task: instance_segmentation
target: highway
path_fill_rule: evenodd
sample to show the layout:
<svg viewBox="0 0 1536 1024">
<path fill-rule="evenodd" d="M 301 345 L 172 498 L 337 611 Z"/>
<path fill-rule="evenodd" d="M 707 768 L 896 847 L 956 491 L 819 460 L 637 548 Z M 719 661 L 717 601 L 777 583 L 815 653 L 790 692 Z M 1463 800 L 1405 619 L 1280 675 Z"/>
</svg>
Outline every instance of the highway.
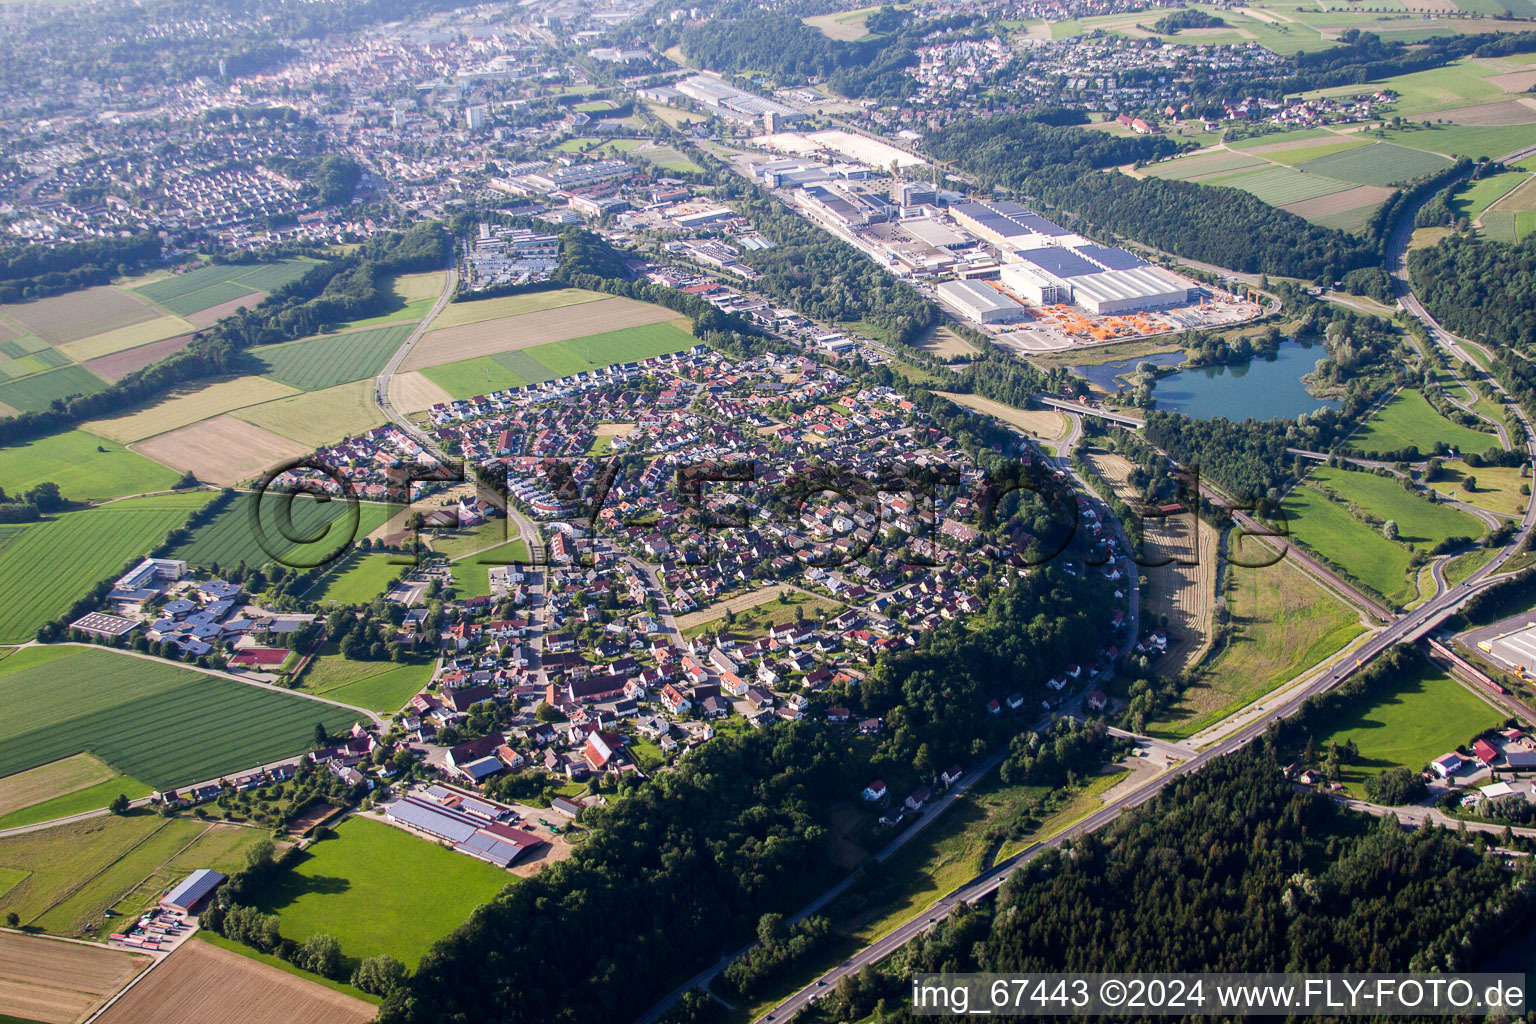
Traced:
<svg viewBox="0 0 1536 1024">
<path fill-rule="evenodd" d="M 1477 591 L 1495 582 L 1495 573 L 1519 550 L 1536 526 L 1536 501 L 1528 503 L 1518 532 L 1490 562 L 1454 588 L 1443 589 L 1418 608 L 1397 616 L 1367 600 L 1387 623 L 1349 658 L 1326 671 L 1273 710 L 1142 786 L 1117 805 L 1101 808 L 1054 837 L 1031 846 L 983 872 L 758 1018 L 759 1022 L 787 1020 L 845 977 L 881 960 L 964 905 L 993 895 L 1011 874 L 1046 851 L 1110 824 L 1127 810 L 1149 801 L 1175 780 L 1201 769 L 1208 762 L 1237 750 L 1265 732 L 1275 722 L 1295 714 L 1308 699 L 1336 687 L 1370 660 L 1394 645 L 1421 639 Z M 1407 275 L 1406 253 L 1417 208 L 1403 212 L 1389 250 L 1395 289 L 1406 310 L 1425 324 L 1435 342 L 1474 368 L 1478 365 L 1467 356 L 1460 339 L 1446 331 L 1418 302 Z M 1072 403 L 1041 397 L 1041 405 L 1123 422 L 1131 420 Z M 1536 437 L 1523 409 L 1510 405 L 1525 429 L 1528 452 L 1536 459 Z M 1245 528 L 1256 531 L 1261 526 L 1239 512 L 1232 515 Z M 1290 553 L 1332 577 L 1331 573 L 1295 549 Z M 1536 151 L 1533 147 L 1505 158 L 1508 162 Z M 1501 392 L 1499 384 L 1484 376 Z"/>
</svg>

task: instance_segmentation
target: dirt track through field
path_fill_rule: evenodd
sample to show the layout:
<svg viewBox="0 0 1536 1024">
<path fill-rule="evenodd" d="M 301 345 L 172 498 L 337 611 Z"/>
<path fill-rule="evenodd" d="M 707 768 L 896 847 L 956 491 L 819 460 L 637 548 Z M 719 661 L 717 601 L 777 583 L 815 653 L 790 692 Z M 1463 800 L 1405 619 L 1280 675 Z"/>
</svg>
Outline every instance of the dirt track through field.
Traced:
<svg viewBox="0 0 1536 1024">
<path fill-rule="evenodd" d="M 0 1012 L 45 1024 L 79 1024 L 149 964 L 149 957 L 103 947 L 0 931 Z"/>
<path fill-rule="evenodd" d="M 100 1024 L 314 1024 L 362 1024 L 377 1015 L 374 1006 L 232 952 L 195 939 L 187 941 L 100 1017 Z"/>
<path fill-rule="evenodd" d="M 1168 565 L 1143 568 L 1148 583 L 1143 622 L 1149 627 L 1166 620 L 1169 637 L 1168 651 L 1153 665 L 1157 674 L 1168 679 L 1197 664 L 1210 646 L 1213 622 L 1218 536 L 1215 530 L 1188 512 L 1161 519 L 1147 519 L 1144 531 L 1144 560 L 1153 563 L 1172 558 Z M 1140 500 L 1128 479 L 1133 465 L 1121 456 L 1095 452 L 1086 455 L 1097 470 L 1114 487 L 1119 498 L 1134 507 Z"/>
<path fill-rule="evenodd" d="M 476 357 L 511 351 L 631 327 L 677 319 L 678 313 L 663 307 L 618 297 L 613 297 L 430 332 L 416 344 L 401 366 L 401 370 L 408 371 Z"/>
</svg>

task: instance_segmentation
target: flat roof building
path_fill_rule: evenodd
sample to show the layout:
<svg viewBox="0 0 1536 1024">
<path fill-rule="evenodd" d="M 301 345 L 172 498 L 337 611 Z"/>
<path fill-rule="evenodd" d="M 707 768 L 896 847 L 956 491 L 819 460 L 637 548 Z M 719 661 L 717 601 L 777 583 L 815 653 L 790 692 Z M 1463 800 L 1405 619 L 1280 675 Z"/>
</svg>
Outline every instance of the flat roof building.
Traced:
<svg viewBox="0 0 1536 1024">
<path fill-rule="evenodd" d="M 976 281 L 957 280 L 940 283 L 936 289 L 939 298 L 958 313 L 975 322 L 985 324 L 1009 323 L 1024 319 L 1027 315 L 1026 309 L 1019 303 L 987 285 Z"/>
</svg>

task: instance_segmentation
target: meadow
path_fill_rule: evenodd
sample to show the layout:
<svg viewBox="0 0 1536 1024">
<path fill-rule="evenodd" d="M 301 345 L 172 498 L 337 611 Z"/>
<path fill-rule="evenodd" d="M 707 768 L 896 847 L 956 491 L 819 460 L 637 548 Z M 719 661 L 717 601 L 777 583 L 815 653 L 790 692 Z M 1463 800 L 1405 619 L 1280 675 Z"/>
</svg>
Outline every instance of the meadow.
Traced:
<svg viewBox="0 0 1536 1024">
<path fill-rule="evenodd" d="M 304 391 L 315 391 L 375 376 L 415 328 L 414 324 L 398 323 L 392 325 L 339 334 L 323 335 L 308 339 L 252 349 L 250 354 L 257 364 L 257 372 Z"/>
<path fill-rule="evenodd" d="M 1353 740 L 1360 755 L 1357 762 L 1343 766 L 1341 780 L 1352 795 L 1363 798 L 1366 777 L 1397 766 L 1419 771 L 1433 759 L 1469 742 L 1479 732 L 1502 723 L 1504 715 L 1456 682 L 1426 665 L 1398 680 L 1394 692 L 1365 707 L 1347 713 L 1328 734 L 1316 737 L 1318 750 L 1327 750 L 1330 744 Z"/>
<path fill-rule="evenodd" d="M 1495 126 L 1468 126 L 1447 124 L 1384 130 L 1381 135 L 1399 146 L 1422 150 L 1447 156 L 1497 159 L 1532 145 L 1536 132 L 1530 125 Z"/>
<path fill-rule="evenodd" d="M 387 282 L 392 294 L 395 308 L 389 312 L 371 317 L 350 321 L 341 325 L 341 329 L 350 330 L 408 321 L 418 321 L 428 314 L 441 293 L 445 278 L 445 272 L 441 271 L 393 275 Z"/>
<path fill-rule="evenodd" d="M 478 859 L 461 854 L 383 823 L 355 816 L 336 827 L 334 837 L 315 843 L 291 870 L 279 876 L 256 900 L 261 911 L 279 914 L 282 936 L 301 943 L 316 932 L 335 935 L 345 955 L 361 958 L 389 953 L 414 968 L 432 944 L 462 923 L 476 907 L 490 900 L 515 880 L 512 875 Z"/>
<path fill-rule="evenodd" d="M 128 561 L 144 555 L 172 529 L 184 523 L 189 514 L 212 498 L 210 491 L 127 499 L 79 511 L 64 513 L 11 532 L 0 550 L 0 593 L 8 596 L 0 602 L 0 643 L 18 643 L 31 640 L 39 626 L 63 613 L 97 582 L 120 571 Z"/>
<path fill-rule="evenodd" d="M 106 909 L 140 909 L 199 866 L 229 872 L 242 866 L 245 849 L 263 836 L 260 830 L 203 822 L 188 818 L 163 818 L 144 809 L 122 817 L 106 816 L 0 839 L 0 866 L 26 875 L 20 882 L 0 895 L 0 913 L 17 912 L 23 924 L 56 934 L 94 936 L 103 928 Z"/>
<path fill-rule="evenodd" d="M 1457 215 L 1475 221 L 1490 207 L 1515 189 L 1533 178 L 1531 174 L 1521 171 L 1507 171 L 1488 175 L 1475 181 L 1468 182 L 1455 193 L 1451 206 Z"/>
<path fill-rule="evenodd" d="M 182 316 L 201 311 L 260 292 L 269 292 L 297 279 L 315 265 L 315 261 L 301 258 L 293 258 L 265 264 L 209 264 L 190 271 L 137 286 L 133 291 Z"/>
<path fill-rule="evenodd" d="M 355 521 L 350 503 L 342 499 L 320 500 L 309 494 L 284 495 L 275 492 L 259 497 L 254 492 L 242 494 L 195 532 L 192 537 L 173 552 L 172 556 L 200 566 L 233 566 L 242 561 L 255 566 L 279 559 L 292 566 L 324 563 L 341 554 L 348 545 L 372 532 L 395 512 L 385 503 L 357 502 Z M 281 527 L 281 514 L 286 505 L 292 522 L 286 534 Z M 260 516 L 259 524 L 252 521 L 253 510 Z"/>
<path fill-rule="evenodd" d="M 357 720 L 355 712 L 161 662 L 95 647 L 28 648 L 0 663 L 0 693 L 11 712 L 0 726 L 0 777 L 88 751 L 126 775 L 162 790 L 202 781 L 303 753 L 309 747 L 317 721 L 333 731 L 345 730 Z M 111 678 L 111 688 L 99 685 L 102 678 Z"/>
<path fill-rule="evenodd" d="M 388 661 L 350 661 L 342 658 L 335 644 L 328 641 L 307 668 L 300 682 L 303 692 L 324 696 L 328 699 L 372 710 L 382 714 L 395 714 L 417 693 L 426 688 L 432 676 L 432 662 L 400 664 Z"/>
<path fill-rule="evenodd" d="M 151 788 L 117 772 L 104 762 L 90 754 L 78 754 L 0 779 L 0 830 L 51 820 L 106 807 L 120 792 L 131 800 L 149 795 Z"/>
<path fill-rule="evenodd" d="M 1532 481 L 1530 477 L 1521 475 L 1521 468 L 1484 466 L 1473 469 L 1461 460 L 1447 460 L 1442 462 L 1440 472 L 1430 486 L 1442 494 L 1499 513 L 1515 516 L 1522 516 L 1531 500 L 1529 495 L 1520 493 L 1520 486 L 1530 487 Z M 1465 487 L 1468 477 L 1476 478 L 1476 490 L 1469 492 Z"/>
<path fill-rule="evenodd" d="M 1226 565 L 1229 630 L 1225 643 L 1164 717 L 1148 726 L 1148 734 L 1171 739 L 1186 738 L 1217 722 L 1341 649 L 1363 631 L 1358 618 L 1351 610 L 1283 561 L 1261 568 Z M 1250 540 L 1237 554 L 1241 561 L 1263 562 L 1267 553 Z"/>
<path fill-rule="evenodd" d="M 358 436 L 387 420 L 374 400 L 374 380 L 364 379 L 321 390 L 286 397 L 236 410 L 233 417 L 314 448 L 335 443 L 345 438 Z"/>
<path fill-rule="evenodd" d="M 365 604 L 384 592 L 410 565 L 401 563 L 402 556 L 385 553 L 365 553 L 355 549 L 347 554 L 304 598 L 321 604 L 332 602 L 349 605 Z"/>
<path fill-rule="evenodd" d="M 1410 554 L 1403 545 L 1385 539 L 1380 531 L 1357 520 L 1345 509 L 1308 484 L 1302 484 L 1293 489 L 1282 504 L 1291 537 L 1323 556 L 1357 581 L 1394 604 L 1403 605 L 1417 596 L 1410 568 Z"/>
<path fill-rule="evenodd" d="M 1319 466 L 1309 477 L 1309 485 L 1331 488 L 1344 500 L 1384 520 L 1392 520 L 1398 524 L 1401 543 L 1431 547 L 1447 538 L 1457 536 L 1480 537 L 1484 531 L 1483 524 L 1469 515 L 1442 503 L 1432 503 L 1419 495 L 1405 490 L 1397 477 L 1365 472 L 1355 472 Z"/>
<path fill-rule="evenodd" d="M 178 480 L 179 474 L 125 448 L 119 443 L 74 430 L 0 448 L 0 482 L 9 494 L 17 494 L 45 481 L 56 482 L 66 497 L 72 500 L 95 500 L 168 489 Z"/>
<path fill-rule="evenodd" d="M 1463 451 L 1485 452 L 1499 446 L 1497 435 L 1478 431 L 1451 421 L 1440 415 L 1418 390 L 1405 389 L 1400 391 L 1348 438 L 1345 445 L 1368 452 L 1395 452 L 1414 445 L 1425 455 L 1433 454 L 1437 443 L 1444 443 Z"/>
<path fill-rule="evenodd" d="M 1362 148 L 1353 148 L 1307 161 L 1296 168 L 1309 176 L 1316 175 L 1364 185 L 1394 185 L 1450 167 L 1450 162 L 1434 153 L 1379 142 Z"/>
</svg>

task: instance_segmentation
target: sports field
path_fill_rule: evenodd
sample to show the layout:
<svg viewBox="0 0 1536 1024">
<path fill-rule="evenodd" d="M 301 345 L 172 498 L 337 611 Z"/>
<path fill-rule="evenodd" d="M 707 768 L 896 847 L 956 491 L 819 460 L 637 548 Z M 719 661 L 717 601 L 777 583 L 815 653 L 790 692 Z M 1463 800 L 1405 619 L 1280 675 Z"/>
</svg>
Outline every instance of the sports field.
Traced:
<svg viewBox="0 0 1536 1024">
<path fill-rule="evenodd" d="M 1418 390 L 1405 389 L 1400 391 L 1346 440 L 1345 445 L 1368 452 L 1393 452 L 1415 446 L 1425 455 L 1433 454 L 1437 443 L 1444 443 L 1463 451 L 1483 452 L 1499 447 L 1498 436 L 1492 433 L 1484 433 L 1451 421 L 1440 415 Z"/>
<path fill-rule="evenodd" d="M 412 324 L 399 323 L 352 332 L 320 336 L 284 344 L 253 349 L 250 354 L 257 364 L 257 372 L 301 390 L 313 391 L 375 376 L 415 328 Z"/>
<path fill-rule="evenodd" d="M 83 428 L 93 433 L 127 443 L 158 435 L 232 410 L 294 394 L 295 389 L 259 376 L 240 376 L 172 390 L 166 397 L 115 415 L 83 424 Z"/>
<path fill-rule="evenodd" d="M 254 293 L 271 291 L 300 277 L 318 263 L 304 258 L 292 258 L 268 264 L 209 264 L 190 271 L 142 285 L 134 289 L 137 293 L 182 316 L 202 311 L 224 303 L 246 298 Z"/>
<path fill-rule="evenodd" d="M 309 452 L 311 447 L 278 435 L 228 415 L 215 417 L 137 442 L 134 447 L 137 452 L 179 472 L 192 472 L 199 481 L 227 486 L 258 479 L 276 467 Z"/>
<path fill-rule="evenodd" d="M 190 540 L 176 549 L 172 556 L 200 566 L 248 564 L 257 566 L 279 558 L 291 565 L 324 564 L 354 541 L 368 535 L 392 515 L 389 505 L 375 502 L 358 502 L 355 520 L 349 503 L 341 499 L 322 501 L 307 493 L 288 496 L 273 492 L 259 499 L 254 493 L 241 495 L 211 520 L 196 530 Z M 282 528 L 282 517 L 286 508 L 292 524 L 286 531 Z M 259 523 L 252 523 L 253 511 L 259 516 Z"/>
<path fill-rule="evenodd" d="M 1317 737 L 1317 749 L 1327 750 L 1330 743 L 1355 742 L 1360 760 L 1343 767 L 1341 780 L 1353 796 L 1363 797 L 1366 777 L 1397 766 L 1419 771 L 1435 758 L 1469 742 L 1478 733 L 1503 721 L 1504 715 L 1448 677 L 1426 666 L 1398 680 L 1394 692 L 1371 705 L 1349 713 L 1328 734 Z"/>
<path fill-rule="evenodd" d="M 52 820 L 106 807 L 120 792 L 131 800 L 150 795 L 151 787 L 118 773 L 104 762 L 90 754 L 78 754 L 0 779 L 0 830 Z"/>
<path fill-rule="evenodd" d="M 0 693 L 11 712 L 0 726 L 0 777 L 88 751 L 127 775 L 159 789 L 174 788 L 303 753 L 308 749 L 317 721 L 333 731 L 348 729 L 357 719 L 356 713 L 299 697 L 120 652 L 84 647 L 28 648 L 0 663 Z M 111 678 L 112 687 L 100 686 L 102 678 Z M 174 735 L 174 744 L 162 739 Z"/>
<path fill-rule="evenodd" d="M 44 481 L 56 482 L 66 497 L 76 500 L 100 499 L 167 489 L 177 481 L 178 474 L 128 450 L 119 443 L 74 430 L 0 448 L 0 484 L 8 494 L 17 494 Z"/>
<path fill-rule="evenodd" d="M 74 395 L 93 394 L 106 388 L 107 383 L 80 365 L 67 365 L 0 383 L 0 403 L 21 411 L 45 411 L 55 399 L 66 399 Z"/>
<path fill-rule="evenodd" d="M 311 449 L 338 442 L 347 437 L 360 435 L 386 421 L 373 398 L 373 379 L 364 379 L 322 390 L 287 397 L 237 410 L 231 415 L 279 435 L 295 440 Z"/>
<path fill-rule="evenodd" d="M 79 1024 L 152 962 L 146 955 L 78 943 L 62 942 L 51 938 L 0 932 L 0 1012 L 2 1021 L 35 1021 L 41 1024 Z"/>
<path fill-rule="evenodd" d="M 18 643 L 32 639 L 38 627 L 64 612 L 98 581 L 120 572 L 128 561 L 144 555 L 172 529 L 183 524 L 192 511 L 212 498 L 211 492 L 197 492 L 130 499 L 65 514 L 12 531 L 0 549 L 0 593 L 8 596 L 0 602 L 0 643 Z"/>
<path fill-rule="evenodd" d="M 227 874 L 243 866 L 245 850 L 264 835 L 260 830 L 187 818 L 164 818 L 144 808 L 121 817 L 106 815 L 0 839 L 0 867 L 21 874 L 23 879 L 0 896 L 0 914 L 16 912 L 23 923 L 57 935 L 98 937 L 114 927 L 104 911 L 112 908 L 120 914 L 136 913 L 153 904 L 168 888 L 198 868 L 207 867 Z"/>
<path fill-rule="evenodd" d="M 456 590 L 460 597 L 490 596 L 492 592 L 489 581 L 489 571 L 499 566 L 521 562 L 526 563 L 528 554 L 526 546 L 519 538 L 470 556 L 452 564 Z"/>
<path fill-rule="evenodd" d="M 512 875 L 478 859 L 460 854 L 381 822 L 354 816 L 335 828 L 335 837 L 315 843 L 291 870 L 278 877 L 257 900 L 261 911 L 279 914 L 282 935 L 299 943 L 322 931 L 336 936 L 345 955 L 362 958 L 388 953 L 414 968 L 433 943 L 461 924 L 476 907 L 488 901 L 514 880 Z"/>
<path fill-rule="evenodd" d="M 305 600 L 321 603 L 333 602 L 350 605 L 365 604 L 384 592 L 410 565 L 400 563 L 400 557 L 384 553 L 364 553 L 355 549 L 311 591 L 305 595 Z"/>
</svg>

